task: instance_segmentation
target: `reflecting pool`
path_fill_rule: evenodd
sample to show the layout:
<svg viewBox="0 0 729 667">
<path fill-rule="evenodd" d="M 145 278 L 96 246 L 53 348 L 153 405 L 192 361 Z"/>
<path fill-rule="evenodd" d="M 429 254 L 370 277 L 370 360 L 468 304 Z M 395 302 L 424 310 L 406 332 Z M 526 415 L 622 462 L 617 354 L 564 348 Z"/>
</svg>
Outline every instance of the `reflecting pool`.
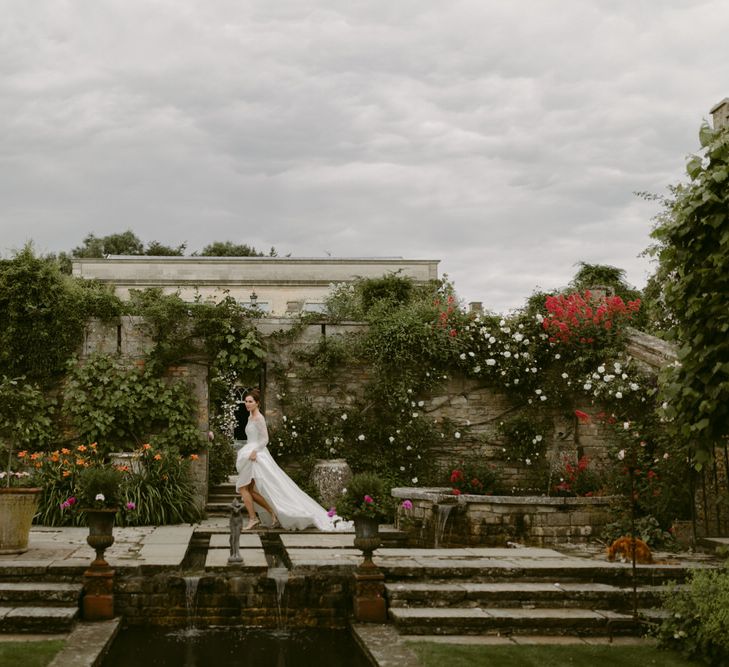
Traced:
<svg viewBox="0 0 729 667">
<path fill-rule="evenodd" d="M 162 628 L 148 629 L 130 628 L 119 633 L 103 663 L 103 667 L 123 667 L 151 665 L 159 667 L 276 667 L 370 667 L 370 662 L 347 630 L 297 630 L 279 631 L 245 628 L 221 628 L 217 629 L 168 631 Z"/>
</svg>

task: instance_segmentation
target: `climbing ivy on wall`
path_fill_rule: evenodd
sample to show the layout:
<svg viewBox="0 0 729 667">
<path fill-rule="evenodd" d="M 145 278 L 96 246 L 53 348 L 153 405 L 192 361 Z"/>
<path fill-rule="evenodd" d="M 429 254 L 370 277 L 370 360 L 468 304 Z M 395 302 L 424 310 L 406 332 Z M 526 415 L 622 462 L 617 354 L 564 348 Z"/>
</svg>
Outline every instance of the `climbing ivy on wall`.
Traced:
<svg viewBox="0 0 729 667">
<path fill-rule="evenodd" d="M 166 380 L 155 375 L 151 367 L 127 366 L 107 355 L 98 354 L 87 359 L 83 365 L 74 366 L 68 375 L 64 397 L 64 411 L 69 417 L 77 435 L 84 442 L 97 442 L 101 453 L 112 451 L 131 451 L 149 442 L 163 449 L 177 449 L 183 454 L 195 453 L 201 445 L 189 388 L 183 380 Z"/>
<path fill-rule="evenodd" d="M 87 319 L 94 316 L 105 319 L 117 316 L 122 310 L 121 303 L 109 289 L 97 283 L 75 279 L 63 274 L 55 260 L 37 256 L 29 245 L 10 259 L 0 261 L 0 372 L 10 377 L 25 376 L 32 381 L 47 385 L 57 379 L 64 372 L 66 362 L 80 348 Z"/>
<path fill-rule="evenodd" d="M 667 415 L 677 435 L 689 447 L 699 463 L 709 459 L 714 444 L 729 434 L 729 310 L 726 303 L 729 290 L 729 129 L 717 131 L 704 124 L 700 131 L 701 155 L 693 156 L 686 167 L 692 182 L 676 189 L 668 211 L 652 233 L 660 244 L 658 254 L 661 272 L 666 278 L 662 295 L 675 318 L 670 334 L 679 345 L 679 365 L 669 369 L 663 388 Z"/>
</svg>

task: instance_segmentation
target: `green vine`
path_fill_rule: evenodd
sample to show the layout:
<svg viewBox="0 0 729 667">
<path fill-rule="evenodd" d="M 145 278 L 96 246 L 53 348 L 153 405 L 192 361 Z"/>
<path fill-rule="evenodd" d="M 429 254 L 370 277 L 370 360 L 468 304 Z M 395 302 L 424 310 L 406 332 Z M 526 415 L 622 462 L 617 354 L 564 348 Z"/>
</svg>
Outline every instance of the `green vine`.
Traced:
<svg viewBox="0 0 729 667">
<path fill-rule="evenodd" d="M 130 451 L 149 441 L 164 449 L 179 449 L 183 454 L 197 451 L 200 447 L 200 435 L 195 421 L 190 389 L 184 381 L 167 381 L 158 377 L 148 368 L 128 367 L 108 355 L 99 354 L 91 357 L 82 365 L 70 369 L 64 397 L 64 407 L 78 436 L 85 442 L 98 442 L 101 451 Z"/>
<path fill-rule="evenodd" d="M 692 157 L 686 168 L 692 183 L 677 188 L 667 214 L 652 233 L 659 243 L 658 254 L 662 273 L 666 278 L 663 294 L 667 307 L 676 317 L 670 333 L 680 346 L 678 356 L 680 364 L 669 369 L 663 389 L 667 415 L 677 436 L 690 448 L 700 465 L 711 458 L 714 445 L 729 434 L 729 313 L 726 296 L 729 292 L 729 129 L 713 130 L 706 124 L 700 130 L 700 142 L 705 154 Z"/>
</svg>

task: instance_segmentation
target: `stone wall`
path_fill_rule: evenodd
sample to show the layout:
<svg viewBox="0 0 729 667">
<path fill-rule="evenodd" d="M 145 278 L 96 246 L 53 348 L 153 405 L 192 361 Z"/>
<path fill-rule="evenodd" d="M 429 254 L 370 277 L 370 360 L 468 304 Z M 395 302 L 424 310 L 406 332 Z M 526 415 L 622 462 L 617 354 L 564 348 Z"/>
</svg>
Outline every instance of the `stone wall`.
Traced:
<svg viewBox="0 0 729 667">
<path fill-rule="evenodd" d="M 613 499 L 609 497 L 577 498 L 526 496 L 480 496 L 470 495 L 452 496 L 448 488 L 395 488 L 391 494 L 399 501 L 396 526 L 407 533 L 409 546 L 424 547 L 505 547 L 508 541 L 534 546 L 545 546 L 563 543 L 581 543 L 599 535 L 601 530 L 611 519 L 610 507 Z M 413 509 L 402 509 L 401 502 L 406 499 L 413 503 Z"/>
<path fill-rule="evenodd" d="M 448 422 L 452 436 L 444 438 L 440 446 L 430 453 L 444 483 L 450 470 L 462 460 L 477 456 L 498 465 L 502 486 L 506 488 L 534 488 L 535 492 L 546 492 L 547 469 L 558 467 L 565 455 L 573 460 L 585 453 L 595 463 L 603 458 L 611 438 L 611 427 L 594 421 L 584 424 L 556 412 L 550 415 L 544 434 L 545 454 L 543 459 L 528 466 L 517 461 L 506 461 L 505 445 L 498 433 L 498 424 L 516 415 L 523 406 L 514 405 L 506 395 L 474 380 L 453 376 L 429 396 L 417 397 L 424 402 L 423 411 L 437 423 Z M 306 396 L 314 406 L 346 408 L 362 398 L 372 370 L 364 366 L 353 365 L 328 377 L 318 376 L 295 358 L 296 353 L 328 337 L 346 336 L 363 332 L 366 324 L 346 321 L 335 325 L 320 323 L 301 325 L 297 318 L 263 318 L 255 324 L 267 342 L 268 352 L 261 375 L 264 392 L 264 409 L 270 424 L 275 426 L 284 415 L 286 403 L 293 397 Z M 119 355 L 133 363 L 140 363 L 151 344 L 138 318 L 122 317 L 116 326 L 90 321 L 82 353 L 103 352 Z M 207 366 L 202 358 L 169 370 L 171 375 L 183 378 L 191 384 L 196 398 L 198 423 L 201 433 L 201 444 L 205 443 L 209 414 Z M 672 349 L 664 342 L 640 332 L 631 332 L 628 351 L 648 369 L 652 370 L 672 360 Z M 598 411 L 582 405 L 583 412 L 593 413 Z"/>
<path fill-rule="evenodd" d="M 105 323 L 98 320 L 90 320 L 86 328 L 80 357 L 81 362 L 90 355 L 99 353 L 114 356 L 130 366 L 143 365 L 145 356 L 153 344 L 144 329 L 142 317 L 123 316 L 115 323 Z M 208 458 L 206 449 L 209 423 L 208 365 L 203 356 L 190 360 L 186 363 L 171 367 L 167 371 L 167 377 L 176 380 L 182 380 L 190 386 L 194 401 L 195 415 L 200 435 L 200 450 L 198 460 L 192 462 L 192 476 L 196 502 L 200 509 L 204 509 L 207 499 L 208 475 Z M 129 443 L 130 451 L 137 443 Z"/>
<path fill-rule="evenodd" d="M 276 581 L 262 573 L 239 571 L 230 568 L 227 573 L 184 576 L 178 573 L 161 572 L 156 574 L 119 576 L 115 578 L 114 596 L 115 614 L 123 616 L 126 624 L 132 626 L 158 626 L 182 628 L 196 625 L 207 627 L 214 625 L 237 626 L 241 625 L 274 628 L 284 625 L 290 628 L 314 627 L 321 628 L 346 628 L 351 612 L 353 585 L 351 571 L 346 573 L 326 571 L 297 576 L 292 573 L 284 588 L 281 603 L 281 616 L 279 618 Z"/>
</svg>

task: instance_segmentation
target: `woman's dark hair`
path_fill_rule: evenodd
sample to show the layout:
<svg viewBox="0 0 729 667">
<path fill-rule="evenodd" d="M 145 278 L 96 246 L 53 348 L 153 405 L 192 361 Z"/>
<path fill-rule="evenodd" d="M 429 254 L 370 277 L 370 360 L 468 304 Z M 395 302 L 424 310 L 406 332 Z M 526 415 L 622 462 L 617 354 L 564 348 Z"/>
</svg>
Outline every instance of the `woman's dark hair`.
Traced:
<svg viewBox="0 0 729 667">
<path fill-rule="evenodd" d="M 246 391 L 244 397 L 250 396 L 253 397 L 256 403 L 260 405 L 261 401 L 261 394 L 259 388 L 253 388 Z"/>
</svg>

